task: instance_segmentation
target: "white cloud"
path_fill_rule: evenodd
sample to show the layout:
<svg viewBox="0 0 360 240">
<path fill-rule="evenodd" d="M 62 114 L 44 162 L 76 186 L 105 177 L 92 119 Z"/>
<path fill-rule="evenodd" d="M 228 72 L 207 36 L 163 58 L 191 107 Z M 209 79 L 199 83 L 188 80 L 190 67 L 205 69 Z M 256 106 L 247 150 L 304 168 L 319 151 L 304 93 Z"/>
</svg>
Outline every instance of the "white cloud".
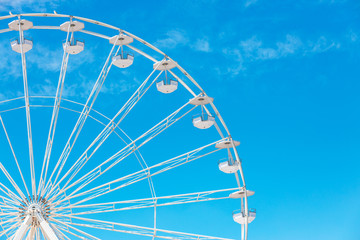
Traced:
<svg viewBox="0 0 360 240">
<path fill-rule="evenodd" d="M 252 60 L 259 60 L 276 59 L 287 56 L 294 53 L 302 46 L 302 42 L 298 37 L 291 35 L 287 35 L 285 41 L 276 42 L 276 47 L 263 47 L 263 42 L 259 40 L 254 36 L 251 38 L 240 42 L 240 48 L 246 57 Z"/>
<path fill-rule="evenodd" d="M 301 48 L 303 44 L 299 37 L 292 35 L 288 34 L 287 36 L 286 34 L 286 40 L 282 42 L 278 42 L 276 43 L 277 47 L 277 52 L 278 52 L 280 56 L 286 56 L 290 54 L 294 54 L 297 50 Z"/>
<path fill-rule="evenodd" d="M 322 36 L 314 41 L 308 41 L 304 43 L 300 38 L 294 35 L 288 34 L 283 41 L 278 41 L 269 46 L 265 46 L 265 44 L 255 36 L 240 42 L 237 48 L 226 48 L 221 51 L 234 62 L 227 70 L 227 72 L 236 75 L 242 71 L 246 70 L 246 65 L 250 62 L 270 60 L 285 58 L 291 56 L 305 56 L 325 52 L 331 49 L 335 49 L 340 48 L 341 44 Z"/>
<path fill-rule="evenodd" d="M 46 72 L 60 71 L 64 51 L 60 48 L 57 48 L 56 50 L 40 44 L 35 44 L 34 47 L 33 52 L 29 53 L 27 58 L 27 62 L 34 65 L 39 69 Z M 85 63 L 92 63 L 94 60 L 94 48 L 86 48 L 83 52 L 79 53 L 82 55 L 70 55 L 68 64 L 67 71 L 70 72 L 76 69 L 80 66 Z"/>
<path fill-rule="evenodd" d="M 173 49 L 173 48 L 187 44 L 189 41 L 189 40 L 185 32 L 181 30 L 172 30 L 168 32 L 167 32 L 165 38 L 157 40 L 154 45 L 161 49 Z"/>
<path fill-rule="evenodd" d="M 347 38 L 352 42 L 357 42 L 359 39 L 359 34 L 358 34 L 352 30 L 350 30 L 347 35 Z"/>
<path fill-rule="evenodd" d="M 65 82 L 63 91 L 62 96 L 65 98 L 73 98 L 73 97 L 85 99 L 88 97 L 94 85 L 93 81 L 89 82 L 86 77 L 79 77 L 77 82 Z M 124 80 L 119 80 L 115 83 L 111 82 L 105 82 L 101 89 L 101 93 L 106 94 L 114 95 L 115 94 L 120 94 L 129 91 L 133 89 L 138 85 L 134 79 L 134 81 Z M 30 86 L 29 91 L 29 95 L 42 96 L 55 96 L 57 88 L 57 82 L 46 78 L 45 83 L 40 84 L 36 84 L 32 86 Z"/>
<path fill-rule="evenodd" d="M 6 12 L 7 11 L 17 11 L 21 12 L 25 9 L 30 9 L 33 11 L 37 11 L 42 12 L 47 10 L 48 9 L 53 9 L 57 8 L 60 2 L 60 0 L 1 0 L 0 3 L 0 11 Z"/>
<path fill-rule="evenodd" d="M 206 52 L 210 52 L 213 50 L 210 47 L 209 41 L 205 39 L 199 39 L 197 40 L 196 40 L 194 44 L 193 43 L 192 48 L 196 50 L 197 51 Z"/>
<path fill-rule="evenodd" d="M 305 45 L 300 38 L 294 35 L 287 34 L 284 41 L 279 41 L 275 43 L 275 46 L 265 47 L 262 41 L 258 40 L 256 36 L 240 42 L 240 50 L 248 60 L 254 61 L 257 60 L 266 60 L 283 58 L 292 55 L 298 54 L 302 55 L 306 55 L 310 53 L 318 53 L 327 51 L 333 48 L 339 48 L 340 44 L 334 41 L 330 40 L 323 36 L 314 41 L 308 41 Z"/>
<path fill-rule="evenodd" d="M 244 59 L 239 49 L 231 49 L 227 48 L 222 51 L 226 56 L 227 56 L 234 59 L 235 64 L 228 65 L 226 69 L 221 69 L 217 68 L 216 70 L 220 73 L 220 71 L 223 75 L 225 70 L 225 73 L 229 73 L 232 75 L 238 75 L 240 72 L 245 70 L 244 63 Z"/>
<path fill-rule="evenodd" d="M 254 4 L 257 3 L 258 0 L 245 0 L 244 5 L 245 7 L 249 7 L 249 6 Z"/>
<path fill-rule="evenodd" d="M 6 40 L 4 40 L 0 42 L 0 59 L 1 57 L 0 65 L 0 69 L 1 79 L 4 80 L 10 80 L 21 76 L 22 75 L 21 66 L 21 61 L 18 54 L 12 51 L 10 44 L 10 41 Z"/>
<path fill-rule="evenodd" d="M 347 0 L 318 0 L 318 3 L 323 4 L 341 4 L 347 2 Z"/>
<path fill-rule="evenodd" d="M 115 83 L 111 83 L 103 86 L 101 92 L 108 94 L 118 94 L 129 91 L 133 89 L 137 86 L 138 86 L 137 81 L 135 78 L 134 81 L 125 80 L 121 79 L 123 80 L 119 80 Z"/>
<path fill-rule="evenodd" d="M 190 40 L 186 32 L 182 30 L 171 30 L 165 34 L 166 36 L 165 38 L 159 39 L 154 43 L 155 46 L 161 49 L 174 49 L 174 48 L 187 45 L 192 49 L 196 51 L 205 52 L 211 52 L 212 50 L 210 46 L 210 44 L 207 38 L 200 38 L 195 40 L 195 41 L 190 42 Z"/>
<path fill-rule="evenodd" d="M 340 43 L 336 43 L 335 41 L 329 40 L 326 37 L 322 36 L 316 41 L 314 42 L 309 42 L 307 51 L 305 51 L 305 53 L 309 52 L 314 53 L 318 53 L 325 52 L 333 48 L 340 48 Z"/>
</svg>

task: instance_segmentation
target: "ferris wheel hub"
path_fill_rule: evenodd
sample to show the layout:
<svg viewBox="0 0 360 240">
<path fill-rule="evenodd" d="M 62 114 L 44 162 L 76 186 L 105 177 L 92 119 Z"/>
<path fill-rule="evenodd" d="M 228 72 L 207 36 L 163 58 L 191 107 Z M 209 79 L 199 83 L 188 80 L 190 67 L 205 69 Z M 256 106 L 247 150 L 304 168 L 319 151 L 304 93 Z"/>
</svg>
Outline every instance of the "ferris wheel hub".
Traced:
<svg viewBox="0 0 360 240">
<path fill-rule="evenodd" d="M 19 213 L 20 217 L 24 219 L 28 216 L 32 216 L 32 221 L 31 225 L 35 226 L 39 226 L 39 221 L 38 217 L 39 215 L 43 218 L 45 219 L 49 217 L 50 213 L 50 205 L 46 199 L 44 198 L 39 198 L 31 199 L 29 196 L 29 199 L 27 199 L 23 200 L 23 205 L 22 203 L 20 210 L 19 208 Z"/>
</svg>

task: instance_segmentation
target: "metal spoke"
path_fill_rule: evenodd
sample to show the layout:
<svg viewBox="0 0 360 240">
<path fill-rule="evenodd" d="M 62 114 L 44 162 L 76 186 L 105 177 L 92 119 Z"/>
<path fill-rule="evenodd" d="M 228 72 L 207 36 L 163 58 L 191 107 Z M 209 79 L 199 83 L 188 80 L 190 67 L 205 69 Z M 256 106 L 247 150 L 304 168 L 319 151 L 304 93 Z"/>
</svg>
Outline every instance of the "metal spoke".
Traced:
<svg viewBox="0 0 360 240">
<path fill-rule="evenodd" d="M 79 229 L 72 226 L 71 225 L 61 221 L 55 220 L 57 219 L 52 218 L 52 220 L 67 227 L 67 229 L 65 229 L 63 228 L 62 230 L 72 235 L 82 239 L 85 240 L 87 240 L 88 239 L 69 230 L 69 228 L 70 228 L 82 234 L 83 235 L 90 237 L 91 239 L 98 240 L 102 240 L 98 238 Z"/>
<path fill-rule="evenodd" d="M 7 233 L 13 230 L 21 224 L 18 222 L 14 223 L 16 224 L 12 224 L 14 225 L 10 227 L 1 232 L 0 233 L 0 237 L 4 235 L 5 235 L 9 234 Z"/>
<path fill-rule="evenodd" d="M 9 137 L 4 123 L 2 118 L 0 114 L 0 120 L 4 131 L 8 142 L 10 147 L 15 161 L 20 174 L 25 188 L 28 195 L 29 197 L 30 195 L 30 194 L 27 186 L 22 172 L 16 156 L 14 151 Z"/>
<path fill-rule="evenodd" d="M 20 204 L 21 200 L 18 195 L 17 195 L 4 185 L 4 184 L 0 182 L 0 191 L 1 191 L 11 199 L 5 199 L 8 201 L 16 204 Z"/>
<path fill-rule="evenodd" d="M 69 52 L 67 51 L 69 38 L 70 36 L 70 41 L 74 40 L 73 39 L 73 31 L 70 35 L 70 29 L 72 18 L 70 18 L 70 23 L 68 27 L 65 45 L 63 49 L 63 55 L 61 67 L 59 77 L 54 104 L 51 121 L 48 136 L 46 148 L 42 167 L 40 179 L 38 189 L 38 193 L 40 196 L 44 183 L 46 181 L 47 173 L 54 139 L 57 122 L 60 106 L 64 84 L 67 68 L 69 57 Z M 45 168 L 45 173 L 44 171 Z"/>
<path fill-rule="evenodd" d="M 152 237 L 154 236 L 154 232 L 156 229 L 156 237 L 164 239 L 208 239 L 229 240 L 224 238 L 195 234 L 181 232 L 161 229 L 157 229 L 140 226 L 120 223 L 114 222 L 97 220 L 93 219 L 74 216 L 64 216 L 70 219 L 74 219 L 86 222 L 87 223 L 76 223 L 72 221 L 70 224 L 72 225 L 85 227 L 104 230 L 125 233 Z"/>
<path fill-rule="evenodd" d="M 218 151 L 221 149 L 217 149 L 203 153 L 202 151 L 211 147 L 223 140 L 220 140 L 213 143 L 204 146 L 181 155 L 157 164 L 153 166 L 147 168 L 128 175 L 109 182 L 103 184 L 86 191 L 84 191 L 75 195 L 71 194 L 67 196 L 62 200 L 57 201 L 56 205 L 68 200 L 73 199 L 79 197 L 89 196 L 77 202 L 72 205 L 76 205 L 98 197 L 103 195 L 117 190 L 135 183 L 156 175 L 201 158 L 208 155 Z M 152 172 L 151 174 L 150 169 Z"/>
<path fill-rule="evenodd" d="M 77 215 L 81 215 L 98 213 L 113 212 L 138 209 L 158 207 L 192 203 L 210 201 L 228 199 L 231 192 L 238 190 L 238 188 L 233 188 L 229 189 L 226 189 L 209 191 L 192 193 L 174 195 L 151 198 L 140 199 L 112 202 L 91 204 L 79 205 L 71 205 L 55 209 L 54 212 L 66 209 L 70 209 L 73 211 L 70 215 L 74 216 Z M 76 212 L 75 209 L 82 209 L 84 208 L 87 210 L 85 211 Z"/>
<path fill-rule="evenodd" d="M 23 45 L 24 37 L 20 22 L 20 16 L 18 17 L 19 25 L 19 38 L 21 54 L 22 66 L 23 81 L 24 87 L 24 92 L 26 111 L 27 128 L 28 142 L 29 154 L 30 164 L 31 178 L 32 194 L 35 195 L 36 193 L 35 173 L 34 162 L 33 150 L 32 133 L 31 125 L 30 108 L 29 98 L 28 87 L 26 64 L 25 52 L 23 50 Z"/>
<path fill-rule="evenodd" d="M 52 224 L 55 228 L 56 229 L 58 234 L 61 235 L 62 239 L 61 237 L 62 240 L 66 238 L 67 240 L 71 240 L 70 239 L 65 233 L 60 231 L 61 230 L 65 231 L 64 230 L 64 226 L 60 226 L 59 224 L 52 223 Z"/>
<path fill-rule="evenodd" d="M 0 163 L 0 168 L 9 181 L 16 190 L 18 193 L 23 199 L 26 198 L 25 196 L 16 183 L 11 176 L 7 171 L 1 162 Z"/>
<path fill-rule="evenodd" d="M 112 47 L 98 78 L 94 85 L 94 86 L 78 119 L 67 142 L 57 163 L 49 179 L 50 183 L 53 175 L 57 172 L 54 182 L 56 182 L 73 147 L 82 129 L 89 114 L 105 80 L 111 68 L 112 64 L 110 60 L 117 42 L 117 39 Z M 116 55 L 120 48 L 119 47 L 114 55 Z"/>
<path fill-rule="evenodd" d="M 146 89 L 145 87 L 148 81 L 153 74 L 156 70 L 155 68 L 140 86 L 133 94 L 130 98 L 122 107 L 114 117 L 109 122 L 99 135 L 95 139 L 84 152 L 67 172 L 54 186 L 55 187 L 59 186 L 59 185 L 68 175 L 72 173 L 71 177 L 69 178 L 68 182 L 70 182 L 81 169 L 89 160 L 117 127 L 131 110 L 140 100 L 161 74 L 163 72 L 161 71 Z"/>
<path fill-rule="evenodd" d="M 182 118 L 198 106 L 191 107 L 192 108 L 180 116 L 175 118 L 189 103 L 187 103 L 181 107 L 139 137 L 102 163 L 79 179 L 67 187 L 65 187 L 61 190 L 59 194 L 78 184 L 82 183 L 77 189 L 72 192 L 69 196 L 73 195 L 94 180 L 106 172 L 124 159 L 142 146 L 144 145 L 163 131 Z M 140 143 L 141 144 L 136 145 L 137 142 L 146 137 L 148 137 Z"/>
</svg>

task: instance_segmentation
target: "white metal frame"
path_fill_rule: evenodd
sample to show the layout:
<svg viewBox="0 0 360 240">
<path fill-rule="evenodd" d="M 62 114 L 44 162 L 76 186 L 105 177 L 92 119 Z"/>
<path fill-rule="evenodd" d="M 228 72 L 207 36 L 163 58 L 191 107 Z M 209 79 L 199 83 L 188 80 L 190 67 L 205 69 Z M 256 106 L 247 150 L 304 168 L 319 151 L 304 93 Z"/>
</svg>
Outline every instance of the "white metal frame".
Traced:
<svg viewBox="0 0 360 240">
<path fill-rule="evenodd" d="M 241 200 L 241 209 L 244 213 L 245 223 L 241 226 L 242 232 L 241 239 L 246 240 L 248 233 L 248 206 L 246 186 L 242 166 L 236 146 L 224 121 L 213 102 L 203 106 L 204 111 L 217 117 L 218 122 L 214 124 L 220 136 L 219 140 L 149 167 L 140 154 L 139 149 L 182 118 L 198 107 L 187 102 L 153 127 L 145 132 L 134 140 L 130 139 L 119 126 L 121 122 L 154 84 L 163 71 L 155 68 L 127 101 L 111 119 L 94 110 L 93 106 L 96 100 L 112 66 L 111 59 L 118 53 L 122 46 L 117 46 L 117 38 L 111 49 L 99 75 L 85 104 L 78 103 L 63 98 L 62 94 L 64 87 L 69 57 L 69 53 L 65 45 L 55 97 L 41 96 L 29 96 L 25 53 L 22 46 L 24 37 L 23 31 L 19 25 L 19 36 L 24 92 L 24 97 L 0 101 L 0 105 L 24 99 L 25 105 L 0 110 L 0 121 L 25 189 L 25 195 L 4 166 L 0 161 L 0 168 L 15 192 L 0 181 L 0 235 L 16 240 L 23 239 L 38 239 L 45 238 L 50 240 L 69 239 L 69 235 L 82 239 L 100 239 L 81 229 L 88 228 L 146 236 L 154 238 L 175 239 L 225 239 L 216 237 L 158 229 L 157 224 L 156 211 L 157 207 L 189 203 L 227 199 L 230 191 L 244 190 L 244 196 Z M 237 188 L 157 197 L 151 177 L 211 154 L 218 151 L 226 151 L 230 158 L 237 162 L 239 172 L 234 173 L 238 186 Z M 194 86 L 190 86 L 173 70 L 166 70 L 194 97 L 207 95 L 197 82 L 176 62 L 156 47 L 129 32 L 111 25 L 86 18 L 54 13 L 36 13 L 2 16 L 0 20 L 4 21 L 19 20 L 28 18 L 45 17 L 59 18 L 70 22 L 66 35 L 66 41 L 74 39 L 74 32 L 70 31 L 71 22 L 75 20 L 104 27 L 112 30 L 117 34 L 124 34 L 147 47 L 155 54 L 147 53 L 130 44 L 125 46 L 155 63 L 165 60 L 174 62 L 178 71 Z M 1 115 L 11 111 L 15 111 L 25 108 L 26 116 L 31 182 L 29 190 L 27 185 L 5 124 Z M 52 107 L 52 115 L 41 172 L 37 187 L 35 173 L 30 109 L 36 107 Z M 151 228 L 82 217 L 82 215 L 138 209 L 141 208 L 154 208 L 154 226 Z M 54 169 L 49 173 L 49 163 L 60 109 L 76 112 L 79 116 L 70 136 Z M 63 172 L 65 164 L 88 117 L 92 118 L 102 124 L 104 128 L 86 149 L 67 172 Z M 152 197 L 144 199 L 135 199 L 124 201 L 114 201 L 93 204 L 86 202 L 143 180 L 148 181 Z M 104 183 L 86 190 L 84 188 L 133 153 L 139 160 L 142 170 Z M 107 139 L 113 133 L 123 140 L 126 146 L 84 175 L 78 176 L 80 171 Z M 31 98 L 54 99 L 53 105 L 40 104 L 35 106 L 29 102 Z M 101 33 L 88 31 L 83 29 L 81 33 L 108 40 L 112 38 Z M 224 150 L 213 147 L 218 143 L 225 140 L 231 141 L 231 148 Z M 41 26 L 34 24 L 33 30 L 60 30 L 60 26 Z M 60 104 L 65 101 L 82 107 L 81 111 L 64 107 Z M 0 34 L 13 31 L 9 28 L 0 30 Z M 44 210 L 47 206 L 51 206 L 51 215 Z M 102 121 L 92 115 L 99 115 L 106 120 Z M 23 215 L 19 214 L 19 207 L 22 211 Z M 29 206 L 35 206 L 32 211 Z"/>
</svg>

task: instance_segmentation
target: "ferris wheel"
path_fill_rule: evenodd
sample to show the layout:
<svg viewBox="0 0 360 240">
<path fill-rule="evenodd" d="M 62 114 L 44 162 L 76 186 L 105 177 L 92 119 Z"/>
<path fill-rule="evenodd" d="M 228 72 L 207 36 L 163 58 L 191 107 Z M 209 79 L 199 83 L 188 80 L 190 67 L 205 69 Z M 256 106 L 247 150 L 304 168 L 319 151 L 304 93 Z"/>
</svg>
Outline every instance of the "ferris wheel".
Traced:
<svg viewBox="0 0 360 240">
<path fill-rule="evenodd" d="M 212 98 L 199 85 L 178 63 L 156 47 L 129 32 L 114 26 L 86 18 L 55 13 L 49 14 L 42 13 L 1 16 L 1 36 L 8 41 L 9 57 L 18 63 L 19 74 L 16 85 L 20 89 L 16 95 L 1 93 L 6 98 L 0 100 L 1 150 L 0 168 L 2 174 L 0 178 L 0 235 L 2 239 L 18 240 L 23 239 L 117 239 L 121 237 L 129 239 L 224 239 L 228 238 L 210 236 L 204 233 L 169 230 L 158 226 L 170 220 L 160 214 L 161 209 L 179 206 L 204 204 L 205 202 L 232 201 L 238 204 L 238 210 L 234 209 L 232 219 L 241 231 L 241 239 L 248 239 L 248 225 L 256 218 L 256 211 L 249 208 L 247 198 L 255 193 L 247 190 L 237 146 L 241 143 L 233 139 Z M 32 73 L 34 62 L 32 52 L 38 51 L 37 58 L 49 53 L 37 48 L 36 41 L 45 37 L 46 43 L 61 50 L 61 67 L 48 76 L 52 81 L 42 81 L 42 87 L 54 84 L 53 96 L 43 92 L 34 93 L 31 83 L 46 78 L 37 70 Z M 69 94 L 68 80 L 73 84 L 79 76 L 72 73 L 74 64 L 80 65 L 80 59 L 90 58 L 84 52 L 91 46 L 104 55 L 92 57 L 101 65 L 84 67 L 84 79 L 95 78 L 86 82 L 89 91 L 77 91 L 74 95 Z M 201 189 L 200 178 L 206 178 L 207 172 L 198 167 L 202 165 L 190 166 L 206 158 L 208 165 L 215 166 L 220 178 L 233 175 L 233 188 L 225 187 L 218 189 Z M 135 78 L 136 90 L 130 95 L 115 101 L 111 94 L 113 85 L 106 85 L 109 80 L 115 84 L 120 75 Z M 171 185 L 170 194 L 164 194 L 158 188 L 166 189 Z M 191 180 L 190 170 L 197 172 L 197 179 Z M 103 98 L 104 87 L 108 89 L 109 94 Z M 175 184 L 188 181 L 186 186 Z M 130 225 L 126 220 L 140 223 Z"/>
</svg>

